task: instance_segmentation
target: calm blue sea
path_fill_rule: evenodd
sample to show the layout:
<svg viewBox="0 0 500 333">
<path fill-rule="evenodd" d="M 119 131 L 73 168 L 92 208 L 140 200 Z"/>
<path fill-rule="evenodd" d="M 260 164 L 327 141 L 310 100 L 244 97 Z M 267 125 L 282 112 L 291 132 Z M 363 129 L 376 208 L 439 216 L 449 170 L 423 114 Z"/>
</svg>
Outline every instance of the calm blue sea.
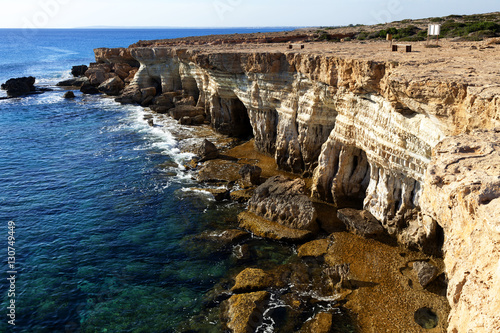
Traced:
<svg viewBox="0 0 500 333">
<path fill-rule="evenodd" d="M 51 92 L 24 98 L 0 101 L 0 259 L 1 263 L 0 298 L 0 332 L 177 332 L 191 318 L 203 327 L 199 332 L 218 331 L 218 315 L 209 316 L 205 307 L 208 291 L 235 268 L 234 258 L 228 253 L 197 244 L 192 238 L 205 230 L 219 230 L 230 227 L 236 213 L 241 207 L 225 203 L 216 203 L 208 195 L 188 189 L 198 185 L 176 165 L 188 156 L 179 153 L 175 140 L 168 132 L 149 127 L 143 119 L 144 110 L 135 106 L 122 106 L 106 97 L 77 95 L 75 100 L 62 99 L 64 91 L 57 89 Z M 69 77 L 71 66 L 93 62 L 93 48 L 126 46 L 140 40 L 211 34 L 258 31 L 266 32 L 280 29 L 218 29 L 142 30 L 0 30 L 0 83 L 10 78 L 31 75 L 37 77 L 37 84 L 51 87 L 58 81 Z M 15 301 L 15 326 L 9 324 L 9 303 Z M 15 240 L 9 245 L 8 222 L 15 223 Z M 10 268 L 7 263 L 9 246 L 15 261 Z M 12 275 L 16 276 L 12 284 L 6 279 Z M 286 250 L 275 249 L 269 252 L 276 254 Z M 276 245 L 261 244 L 268 249 Z"/>
</svg>

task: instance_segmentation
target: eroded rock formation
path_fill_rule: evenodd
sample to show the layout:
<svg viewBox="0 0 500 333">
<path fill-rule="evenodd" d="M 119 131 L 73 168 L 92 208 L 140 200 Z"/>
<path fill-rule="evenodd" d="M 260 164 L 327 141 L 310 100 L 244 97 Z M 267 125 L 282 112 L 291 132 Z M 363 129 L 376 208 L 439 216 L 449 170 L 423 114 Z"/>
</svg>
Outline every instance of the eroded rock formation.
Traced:
<svg viewBox="0 0 500 333">
<path fill-rule="evenodd" d="M 143 47 L 139 44 L 129 49 L 96 49 L 96 58 L 102 66 L 116 69 L 116 63 L 126 63 L 130 66 L 141 65 L 126 88 L 118 101 L 138 103 L 163 113 L 169 112 L 180 98 L 192 101 L 188 106 L 203 112 L 206 121 L 220 133 L 243 137 L 254 135 L 256 149 L 272 155 L 281 169 L 312 177 L 312 195 L 318 199 L 333 202 L 339 207 L 352 207 L 366 210 L 379 221 L 386 231 L 404 244 L 437 254 L 444 240 L 444 246 L 447 275 L 450 280 L 449 298 L 452 309 L 449 332 L 466 332 L 466 328 L 490 331 L 498 330 L 499 282 L 497 224 L 499 211 L 494 183 L 498 190 L 498 161 L 488 169 L 487 163 L 460 167 L 463 163 L 489 159 L 482 149 L 475 158 L 476 149 L 460 151 L 461 144 L 437 144 L 444 139 L 479 128 L 490 129 L 500 125 L 500 84 L 496 81 L 465 78 L 463 72 L 442 71 L 444 61 L 435 54 L 426 54 L 431 60 L 405 61 L 413 67 L 406 67 L 384 55 L 337 55 L 333 52 L 285 50 L 287 48 L 251 49 L 212 48 L 201 46 L 155 46 Z M 466 59 L 454 59 L 458 68 L 474 65 L 475 54 Z M 110 79 L 105 69 L 100 77 L 89 75 L 89 80 Z M 481 71 L 483 77 L 492 78 L 491 69 Z M 269 226 L 263 233 L 274 233 L 273 227 Z M 478 183 L 476 177 L 491 177 Z M 497 132 L 490 140 L 499 141 Z M 477 68 L 469 67 L 469 73 L 475 72 Z M 431 168 L 426 174 L 434 152 Z M 496 170 L 496 180 L 490 173 Z"/>
<path fill-rule="evenodd" d="M 500 155 L 500 128 L 489 131 L 478 131 L 446 139 L 436 146 L 433 158 L 430 164 L 421 202 L 424 213 L 436 220 L 443 227 L 445 234 L 444 246 L 446 271 L 448 279 L 448 299 L 452 308 L 449 319 L 449 332 L 500 332 Z"/>
</svg>

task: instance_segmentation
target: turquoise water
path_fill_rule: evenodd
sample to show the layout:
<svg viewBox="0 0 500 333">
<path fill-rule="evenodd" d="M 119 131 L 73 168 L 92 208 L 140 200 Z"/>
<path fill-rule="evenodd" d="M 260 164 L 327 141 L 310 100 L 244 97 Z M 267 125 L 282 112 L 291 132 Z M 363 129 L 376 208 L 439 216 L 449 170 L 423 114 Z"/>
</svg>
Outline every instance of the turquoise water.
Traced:
<svg viewBox="0 0 500 333">
<path fill-rule="evenodd" d="M 98 96 L 82 96 L 78 91 L 76 100 L 63 100 L 63 91 L 57 90 L 24 98 L 0 101 L 0 243 L 4 249 L 1 268 L 3 276 L 7 278 L 8 221 L 15 222 L 15 297 L 8 297 L 9 281 L 0 282 L 0 332 L 176 332 L 180 324 L 203 309 L 204 296 L 234 265 L 234 260 L 227 251 L 214 251 L 210 247 L 193 245 L 192 237 L 205 230 L 217 230 L 231 226 L 239 206 L 225 203 L 217 203 L 204 193 L 186 190 L 197 185 L 176 165 L 189 155 L 180 154 L 175 141 L 169 133 L 149 127 L 143 119 L 144 111 L 137 106 L 121 106 L 110 99 Z M 245 31 L 247 30 L 39 30 L 29 34 L 21 30 L 0 30 L 0 83 L 12 77 L 35 75 L 39 85 L 53 86 L 57 81 L 68 77 L 72 65 L 87 64 L 93 60 L 92 48 L 126 46 L 138 40 Z M 15 326 L 9 325 L 6 307 L 11 299 L 15 299 Z M 273 29 L 254 29 L 265 32 Z"/>
</svg>

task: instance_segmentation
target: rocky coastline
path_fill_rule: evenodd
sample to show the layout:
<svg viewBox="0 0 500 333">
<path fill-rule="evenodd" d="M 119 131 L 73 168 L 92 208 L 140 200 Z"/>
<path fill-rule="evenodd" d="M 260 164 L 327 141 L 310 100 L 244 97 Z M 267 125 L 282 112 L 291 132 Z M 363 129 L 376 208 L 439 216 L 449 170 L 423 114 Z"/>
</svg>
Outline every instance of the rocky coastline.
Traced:
<svg viewBox="0 0 500 333">
<path fill-rule="evenodd" d="M 157 114 L 169 115 L 184 125 L 207 127 L 245 144 L 221 150 L 205 142 L 185 167 L 198 172 L 198 180 L 219 186 L 211 191 L 216 199 L 247 202 L 247 209 L 238 216 L 238 228 L 225 231 L 217 240 L 225 239 L 230 249 L 244 258 L 245 239 L 251 235 L 289 244 L 298 252 L 294 259 L 274 267 L 247 267 L 219 289 L 208 303 L 207 314 L 215 308 L 223 329 L 245 333 L 273 321 L 275 332 L 379 332 L 383 331 L 428 332 L 493 332 L 500 329 L 500 231 L 498 226 L 500 213 L 500 82 L 494 74 L 499 65 L 497 49 L 486 42 L 444 43 L 439 50 L 426 49 L 423 43 L 414 45 L 415 54 L 392 53 L 384 42 L 310 43 L 292 34 L 289 39 L 263 40 L 245 39 L 232 43 L 205 43 L 201 40 L 140 42 L 127 48 L 95 50 L 96 62 L 75 70 L 75 79 L 59 85 L 78 87 L 84 93 L 105 93 L 121 103 L 137 103 Z M 181 329 L 187 332 L 198 331 L 188 323 Z M 292 48 L 298 42 L 305 42 L 305 48 Z M 487 64 L 476 61 L 480 57 L 488 60 Z"/>
</svg>

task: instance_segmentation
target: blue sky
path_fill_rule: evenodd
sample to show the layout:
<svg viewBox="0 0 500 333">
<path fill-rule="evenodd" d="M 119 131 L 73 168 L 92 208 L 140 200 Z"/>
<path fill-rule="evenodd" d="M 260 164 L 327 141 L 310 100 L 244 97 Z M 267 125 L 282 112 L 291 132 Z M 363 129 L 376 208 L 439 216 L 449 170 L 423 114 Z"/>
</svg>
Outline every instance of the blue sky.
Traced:
<svg viewBox="0 0 500 333">
<path fill-rule="evenodd" d="M 180 1 L 164 0 L 3 0 L 0 12 L 0 28 L 67 28 L 91 26 L 154 26 L 177 27 L 243 27 L 286 26 L 329 26 L 355 24 L 359 23 L 366 24 L 382 23 L 409 18 L 420 18 L 458 14 L 468 14 L 500 11 L 500 3 L 496 0 L 370 0 L 244 0 L 184 0 Z"/>
</svg>

